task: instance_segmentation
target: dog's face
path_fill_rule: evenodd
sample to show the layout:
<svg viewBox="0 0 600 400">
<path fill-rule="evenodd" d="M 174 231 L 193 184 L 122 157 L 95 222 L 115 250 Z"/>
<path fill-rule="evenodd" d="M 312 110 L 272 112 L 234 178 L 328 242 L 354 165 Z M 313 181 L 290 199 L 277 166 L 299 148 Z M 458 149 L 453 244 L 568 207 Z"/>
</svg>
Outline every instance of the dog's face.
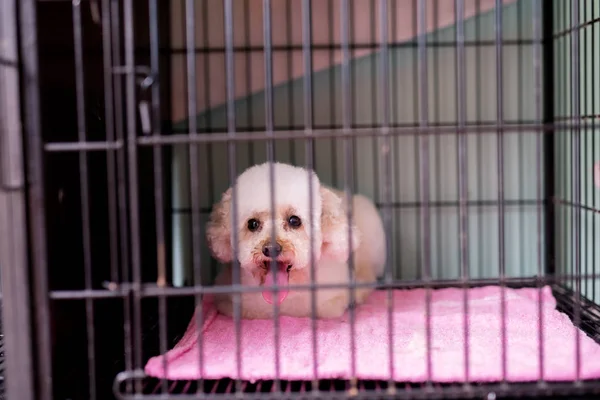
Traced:
<svg viewBox="0 0 600 400">
<path fill-rule="evenodd" d="M 264 209 L 246 212 L 240 215 L 242 221 L 238 227 L 238 260 L 243 268 L 249 269 L 262 284 L 267 271 L 271 268 L 270 262 L 273 260 L 277 262 L 278 269 L 289 273 L 292 269 L 302 269 L 309 266 L 311 253 L 310 244 L 311 232 L 310 214 L 289 204 L 282 205 L 277 204 L 273 213 L 270 209 Z M 319 240 L 313 241 L 315 259 L 319 256 L 320 248 Z M 318 226 L 312 226 L 313 238 L 319 238 L 320 234 Z"/>
<path fill-rule="evenodd" d="M 268 277 L 271 261 L 276 261 L 278 270 L 283 274 L 311 267 L 311 247 L 314 262 L 325 256 L 344 261 L 349 257 L 348 234 L 348 226 L 341 196 L 322 186 L 314 172 L 284 164 L 272 163 L 273 175 L 273 189 L 270 184 L 270 165 L 266 163 L 249 168 L 239 176 L 235 185 L 237 208 L 237 221 L 233 221 L 233 188 L 228 189 L 223 195 L 221 201 L 214 206 L 207 229 L 207 236 L 210 249 L 216 258 L 225 263 L 233 261 L 236 238 L 237 240 L 237 258 L 241 267 L 251 273 L 259 284 L 263 284 Z M 353 227 L 352 249 L 358 248 L 359 239 L 357 229 Z M 312 185 L 312 194 L 309 188 L 309 178 Z M 273 199 L 275 208 L 271 207 Z"/>
</svg>

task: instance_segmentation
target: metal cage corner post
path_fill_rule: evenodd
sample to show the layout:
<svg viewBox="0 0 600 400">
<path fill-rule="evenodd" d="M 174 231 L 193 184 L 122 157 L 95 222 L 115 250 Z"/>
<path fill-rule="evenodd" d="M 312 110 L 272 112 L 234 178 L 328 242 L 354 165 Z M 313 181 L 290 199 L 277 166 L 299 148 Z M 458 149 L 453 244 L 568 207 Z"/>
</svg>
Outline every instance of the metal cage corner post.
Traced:
<svg viewBox="0 0 600 400">
<path fill-rule="evenodd" d="M 19 0 L 19 33 L 22 77 L 21 88 L 24 137 L 27 159 L 24 167 L 27 172 L 27 182 L 29 242 L 30 263 L 32 267 L 32 287 L 34 316 L 33 321 L 35 348 L 34 366 L 36 375 L 37 393 L 40 400 L 51 400 L 53 391 L 52 376 L 52 357 L 50 323 L 50 309 L 47 262 L 44 181 L 43 139 L 42 139 L 39 71 L 37 1 L 33 0 Z"/>
<path fill-rule="evenodd" d="M 5 365 L 6 376 L 5 383 L 6 396 L 11 399 L 34 400 L 35 396 L 35 382 L 39 385 L 42 381 L 35 381 L 35 377 L 46 376 L 37 372 L 38 364 L 34 362 L 31 320 L 32 303 L 30 299 L 31 286 L 30 281 L 28 237 L 27 198 L 32 199 L 31 193 L 26 193 L 31 186 L 26 185 L 25 151 L 23 129 L 30 133 L 31 113 L 36 111 L 28 109 L 31 104 L 26 100 L 22 102 L 20 89 L 24 86 L 26 94 L 30 94 L 37 77 L 29 68 L 30 56 L 35 55 L 35 49 L 30 46 L 35 44 L 35 26 L 29 26 L 33 2 L 8 0 L 0 3 L 0 269 L 2 289 L 2 324 L 7 355 Z M 39 316 L 38 304 L 34 301 L 35 318 Z M 22 61 L 18 55 L 23 55 Z"/>
<path fill-rule="evenodd" d="M 554 129 L 550 129 L 544 136 L 543 149 L 543 171 L 545 171 L 545 179 L 543 183 L 544 191 L 543 198 L 546 204 L 544 224 L 546 233 L 544 239 L 546 246 L 544 258 L 546 274 L 553 275 L 555 272 L 556 255 L 555 246 L 547 244 L 554 243 L 555 223 L 555 207 L 554 202 L 555 190 L 554 161 Z M 555 88 L 554 61 L 554 42 L 553 38 L 554 26 L 554 20 L 553 5 L 544 1 L 540 1 L 542 24 L 541 28 L 543 56 L 542 54 L 543 69 L 542 67 L 543 78 L 542 85 L 544 89 L 544 96 L 542 104 L 542 120 L 544 124 L 551 126 L 554 122 L 554 92 Z"/>
</svg>

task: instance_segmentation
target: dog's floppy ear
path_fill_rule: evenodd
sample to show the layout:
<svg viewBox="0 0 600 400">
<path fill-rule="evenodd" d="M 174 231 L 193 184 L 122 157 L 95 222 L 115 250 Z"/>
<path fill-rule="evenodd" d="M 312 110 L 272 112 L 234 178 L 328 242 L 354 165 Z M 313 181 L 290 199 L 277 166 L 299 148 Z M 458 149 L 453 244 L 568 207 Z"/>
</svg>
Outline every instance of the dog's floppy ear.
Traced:
<svg viewBox="0 0 600 400">
<path fill-rule="evenodd" d="M 220 202 L 215 204 L 211 213 L 207 227 L 206 233 L 209 247 L 214 257 L 223 263 L 232 262 L 233 253 L 231 243 L 231 225 L 230 216 L 231 194 L 232 190 L 230 187 L 222 196 Z"/>
<path fill-rule="evenodd" d="M 322 253 L 341 261 L 346 261 L 349 257 L 350 248 L 349 243 L 349 238 L 352 242 L 351 251 L 355 251 L 358 247 L 361 239 L 359 230 L 353 222 L 351 231 L 349 229 L 347 214 L 347 209 L 343 195 L 339 195 L 330 189 L 321 186 L 320 191 L 322 205 L 321 222 L 322 240 L 323 244 L 322 249 Z M 351 239 L 349 236 L 349 231 L 351 234 Z"/>
</svg>

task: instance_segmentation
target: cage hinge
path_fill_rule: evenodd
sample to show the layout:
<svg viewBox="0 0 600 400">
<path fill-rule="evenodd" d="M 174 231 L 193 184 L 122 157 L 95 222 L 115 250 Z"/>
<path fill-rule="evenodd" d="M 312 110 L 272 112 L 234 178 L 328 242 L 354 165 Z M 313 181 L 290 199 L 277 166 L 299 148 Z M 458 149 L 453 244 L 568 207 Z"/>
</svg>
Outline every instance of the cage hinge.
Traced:
<svg viewBox="0 0 600 400">
<path fill-rule="evenodd" d="M 0 132 L 0 189 L 5 192 L 19 191 L 24 189 L 25 181 L 22 163 L 22 151 L 19 137 L 12 132 Z M 20 133 L 17 129 L 13 130 Z"/>
</svg>

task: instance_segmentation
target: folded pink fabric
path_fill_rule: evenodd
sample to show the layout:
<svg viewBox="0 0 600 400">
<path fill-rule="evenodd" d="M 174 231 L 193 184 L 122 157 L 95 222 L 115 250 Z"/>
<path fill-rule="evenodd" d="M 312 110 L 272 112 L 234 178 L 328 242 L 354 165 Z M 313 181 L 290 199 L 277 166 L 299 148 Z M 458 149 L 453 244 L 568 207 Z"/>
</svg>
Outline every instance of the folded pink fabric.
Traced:
<svg viewBox="0 0 600 400">
<path fill-rule="evenodd" d="M 198 332 L 193 318 L 184 336 L 166 355 L 167 373 L 163 369 L 163 359 L 160 355 L 149 360 L 145 368 L 146 375 L 174 380 L 237 378 L 235 328 L 231 318 L 218 314 L 209 298 L 204 301 L 203 342 L 203 372 L 199 368 Z M 600 346 L 582 332 L 577 330 L 566 315 L 555 310 L 556 302 L 548 286 L 542 289 L 544 378 L 553 381 L 573 380 L 576 376 L 576 334 L 580 337 L 580 379 L 600 378 Z M 469 374 L 469 381 L 500 381 L 502 377 L 501 288 L 492 286 L 468 290 Z M 431 380 L 439 382 L 459 382 L 465 380 L 464 353 L 463 291 L 458 288 L 431 291 Z M 393 379 L 400 382 L 421 382 L 427 379 L 425 290 L 393 290 Z M 538 314 L 538 289 L 505 289 L 506 321 L 506 355 L 507 379 L 511 381 L 533 381 L 539 379 Z M 360 379 L 389 380 L 387 292 L 374 292 L 366 303 L 356 309 L 355 333 L 356 377 Z M 347 312 L 341 319 L 317 321 L 317 372 L 320 379 L 352 378 L 349 316 Z M 311 319 L 280 317 L 280 378 L 287 380 L 313 380 L 313 360 Z M 241 379 L 250 381 L 274 379 L 275 375 L 274 321 L 244 320 L 241 325 Z"/>
</svg>

